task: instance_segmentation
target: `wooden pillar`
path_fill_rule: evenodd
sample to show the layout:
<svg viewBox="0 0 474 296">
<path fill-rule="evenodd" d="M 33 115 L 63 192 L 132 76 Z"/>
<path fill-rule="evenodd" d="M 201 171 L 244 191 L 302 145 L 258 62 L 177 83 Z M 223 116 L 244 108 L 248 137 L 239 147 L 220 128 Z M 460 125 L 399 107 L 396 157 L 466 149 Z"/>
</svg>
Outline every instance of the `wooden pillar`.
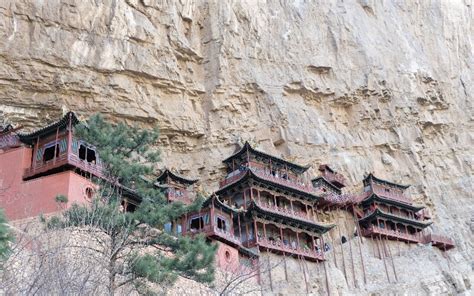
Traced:
<svg viewBox="0 0 474 296">
<path fill-rule="evenodd" d="M 249 240 L 249 232 L 248 223 L 245 224 L 246 234 L 247 240 Z"/>
<path fill-rule="evenodd" d="M 266 240 L 267 238 L 266 227 L 266 223 L 263 223 L 262 221 L 264 236 Z"/>
<path fill-rule="evenodd" d="M 243 206 L 244 209 L 247 209 L 246 200 L 246 190 L 243 190 L 243 197 L 244 201 Z"/>
<path fill-rule="evenodd" d="M 280 239 L 283 244 L 283 238 L 284 240 L 283 235 L 283 231 L 281 226 L 279 226 L 280 234 Z"/>
<path fill-rule="evenodd" d="M 58 150 L 58 145 L 59 147 L 58 143 L 59 127 L 57 127 L 56 132 L 54 147 L 54 153 L 53 164 L 57 163 L 56 162 Z M 87 158 L 87 148 L 86 150 L 86 160 Z"/>
<path fill-rule="evenodd" d="M 69 117 L 68 131 L 67 136 L 68 140 L 67 141 L 67 157 L 69 160 L 69 156 L 71 152 L 72 142 L 72 114 L 70 114 Z"/>
<path fill-rule="evenodd" d="M 39 148 L 39 135 L 37 138 L 36 144 L 33 150 L 33 158 L 32 156 L 33 162 L 33 169 L 35 169 L 37 160 L 37 156 Z"/>
<path fill-rule="evenodd" d="M 240 218 L 240 214 L 238 214 L 238 226 L 239 236 L 242 240 L 241 224 Z"/>
<path fill-rule="evenodd" d="M 276 195 L 272 194 L 273 196 L 274 201 L 274 205 L 277 206 L 277 204 Z"/>
<path fill-rule="evenodd" d="M 256 243 L 258 244 L 258 231 L 257 227 L 256 220 L 254 220 L 254 234 Z"/>
<path fill-rule="evenodd" d="M 230 232 L 232 236 L 234 236 L 234 232 L 233 221 L 233 211 L 231 211 L 230 214 L 231 219 L 230 228 Z"/>
<path fill-rule="evenodd" d="M 296 235 L 297 245 L 298 250 L 299 248 L 300 243 L 299 238 L 298 231 L 296 231 Z"/>
<path fill-rule="evenodd" d="M 258 202 L 261 203 L 260 190 L 257 190 L 257 192 Z"/>
<path fill-rule="evenodd" d="M 308 206 L 305 202 L 306 217 L 306 218 L 310 220 L 308 208 Z"/>
<path fill-rule="evenodd" d="M 291 211 L 294 212 L 293 203 L 292 199 L 290 199 L 290 203 Z"/>
</svg>

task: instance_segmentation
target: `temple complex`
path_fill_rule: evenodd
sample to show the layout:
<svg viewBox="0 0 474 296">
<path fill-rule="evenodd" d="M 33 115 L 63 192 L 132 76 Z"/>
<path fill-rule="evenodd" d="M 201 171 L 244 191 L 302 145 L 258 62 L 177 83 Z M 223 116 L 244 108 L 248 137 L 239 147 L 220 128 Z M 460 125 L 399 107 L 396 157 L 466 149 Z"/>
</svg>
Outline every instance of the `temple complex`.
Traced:
<svg viewBox="0 0 474 296">
<path fill-rule="evenodd" d="M 407 186 L 380 179 L 371 174 L 363 179 L 363 193 L 344 193 L 347 182 L 344 176 L 325 164 L 319 166 L 319 176 L 312 179 L 308 173 L 309 166 L 302 166 L 256 149 L 247 142 L 232 155 L 224 160 L 226 175 L 220 183 L 217 191 L 207 198 L 200 210 L 185 215 L 179 219 L 165 225 L 165 231 L 192 236 L 201 234 L 218 244 L 217 264 L 220 268 L 234 272 L 243 269 L 255 269 L 263 253 L 272 253 L 281 256 L 316 262 L 324 261 L 326 253 L 334 242 L 324 241 L 324 234 L 339 226 L 340 220 L 330 222 L 326 219 L 321 219 L 321 215 L 342 210 L 353 216 L 356 229 L 354 236 L 377 240 L 430 244 L 445 251 L 454 247 L 454 242 L 449 238 L 426 231 L 433 221 L 424 206 L 415 204 L 406 194 Z M 12 221 L 61 211 L 54 199 L 59 194 L 67 196 L 70 204 L 90 201 L 95 189 L 94 179 L 106 179 L 105 170 L 95 147 L 75 137 L 74 128 L 79 122 L 74 113 L 69 112 L 60 120 L 31 133 L 20 133 L 21 128 L 15 128 L 10 125 L 0 127 L 0 208 L 4 208 L 7 216 Z M 164 168 L 153 184 L 161 189 L 167 202 L 181 202 L 188 205 L 196 198 L 194 186 L 198 180 L 185 177 L 169 169 Z M 140 199 L 131 189 L 123 188 L 122 206 L 124 211 L 133 211 L 140 203 Z"/>
</svg>

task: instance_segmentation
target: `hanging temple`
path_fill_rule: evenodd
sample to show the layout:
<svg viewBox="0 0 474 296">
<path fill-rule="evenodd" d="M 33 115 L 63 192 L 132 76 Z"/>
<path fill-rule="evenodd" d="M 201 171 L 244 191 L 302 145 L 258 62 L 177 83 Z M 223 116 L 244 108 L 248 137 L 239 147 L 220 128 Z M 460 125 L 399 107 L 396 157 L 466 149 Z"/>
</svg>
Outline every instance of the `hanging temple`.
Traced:
<svg viewBox="0 0 474 296">
<path fill-rule="evenodd" d="M 325 256 L 334 246 L 324 235 L 339 225 L 326 223 L 323 216 L 334 211 L 344 211 L 353 216 L 355 223 L 354 236 L 364 237 L 376 240 L 404 242 L 408 244 L 430 244 L 444 251 L 454 248 L 453 240 L 445 236 L 433 233 L 427 227 L 432 223 L 429 212 L 424 206 L 415 204 L 405 192 L 409 186 L 393 183 L 370 174 L 363 179 L 363 192 L 355 194 L 344 193 L 345 178 L 327 165 L 319 166 L 320 175 L 310 181 L 307 172 L 309 167 L 296 164 L 255 149 L 246 142 L 237 152 L 223 160 L 228 174 L 220 181 L 218 190 L 205 200 L 202 208 L 166 225 L 165 230 L 176 234 L 190 236 L 202 234 L 219 245 L 216 261 L 220 268 L 250 268 L 257 265 L 261 252 L 269 252 L 283 256 L 316 262 L 325 261 Z M 69 112 L 62 119 L 32 133 L 21 133 L 21 127 L 0 126 L 0 178 L 0 204 L 9 220 L 20 220 L 59 211 L 54 197 L 60 194 L 66 195 L 71 203 L 84 203 L 92 198 L 95 186 L 87 176 L 104 177 L 101 159 L 93 146 L 75 137 L 74 126 L 80 122 L 73 112 Z M 193 187 L 197 180 L 187 178 L 165 168 L 153 183 L 164 193 L 168 203 L 180 201 L 189 205 L 195 196 Z M 140 199 L 130 190 L 124 190 L 122 205 L 123 211 L 132 211 L 140 204 Z M 347 237 L 341 236 L 342 244 L 347 241 Z"/>
</svg>

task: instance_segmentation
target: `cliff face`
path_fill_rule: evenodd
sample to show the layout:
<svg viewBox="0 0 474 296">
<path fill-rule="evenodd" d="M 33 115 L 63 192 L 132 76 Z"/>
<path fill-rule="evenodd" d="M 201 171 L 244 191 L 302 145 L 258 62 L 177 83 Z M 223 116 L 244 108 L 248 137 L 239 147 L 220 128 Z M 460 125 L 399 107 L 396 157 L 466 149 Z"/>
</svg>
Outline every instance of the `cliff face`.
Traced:
<svg viewBox="0 0 474 296">
<path fill-rule="evenodd" d="M 473 127 L 473 9 L 471 0 L 419 1 L 377 1 L 373 0 L 343 1 L 206 1 L 184 0 L 25 1 L 3 0 L 0 4 L 0 116 L 6 122 L 32 127 L 59 118 L 65 110 L 73 110 L 83 117 L 98 111 L 145 125 L 159 124 L 162 132 L 160 146 L 163 152 L 163 165 L 182 169 L 182 173 L 201 178 L 203 188 L 212 192 L 223 174 L 221 160 L 233 152 L 238 142 L 248 139 L 267 151 L 302 164 L 312 164 L 314 175 L 318 164 L 327 163 L 346 175 L 354 190 L 358 189 L 365 172 L 371 171 L 380 177 L 413 185 L 410 190 L 416 201 L 429 205 L 433 214 L 435 229 L 450 235 L 456 240 L 457 248 L 442 257 L 437 249 L 413 249 L 417 256 L 400 256 L 400 270 L 410 276 L 400 278 L 400 285 L 381 280 L 375 285 L 343 285 L 331 288 L 339 293 L 397 291 L 397 286 L 425 293 L 460 293 L 470 290 L 474 282 L 472 269 L 474 228 L 472 135 Z M 338 266 L 328 266 L 336 274 Z M 424 272 L 423 266 L 430 266 L 430 272 Z M 383 280 L 384 274 L 373 274 Z"/>
</svg>

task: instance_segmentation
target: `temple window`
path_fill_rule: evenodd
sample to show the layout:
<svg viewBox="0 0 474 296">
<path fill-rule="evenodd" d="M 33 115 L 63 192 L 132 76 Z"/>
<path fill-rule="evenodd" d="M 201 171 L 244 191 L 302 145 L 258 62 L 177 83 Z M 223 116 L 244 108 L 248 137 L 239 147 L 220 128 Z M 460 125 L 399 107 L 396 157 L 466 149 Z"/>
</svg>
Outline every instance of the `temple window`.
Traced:
<svg viewBox="0 0 474 296">
<path fill-rule="evenodd" d="M 86 152 L 87 148 L 83 145 L 81 144 L 79 148 L 79 157 L 81 160 L 85 160 L 86 158 Z"/>
<path fill-rule="evenodd" d="M 96 152 L 92 149 L 89 148 L 82 144 L 79 147 L 79 159 L 84 160 L 90 163 L 96 163 L 97 159 L 96 158 Z"/>
<path fill-rule="evenodd" d="M 220 229 L 226 231 L 227 227 L 226 228 L 226 223 L 225 219 L 221 218 L 222 217 L 217 217 L 217 225 L 218 229 Z"/>
<path fill-rule="evenodd" d="M 59 144 L 55 144 L 57 145 L 54 145 L 45 149 L 43 155 L 43 161 L 46 162 L 53 159 L 55 156 L 55 151 L 56 153 L 56 157 L 60 156 L 59 155 Z"/>
<path fill-rule="evenodd" d="M 169 222 L 165 224 L 164 223 L 164 228 L 165 232 L 170 233 L 171 233 L 172 229 L 172 224 L 173 223 Z"/>
<path fill-rule="evenodd" d="M 87 162 L 94 163 L 96 163 L 96 155 L 95 151 L 91 149 L 87 149 L 87 156 L 86 158 Z"/>
<path fill-rule="evenodd" d="M 192 230 L 198 230 L 202 228 L 204 224 L 204 220 L 202 216 L 200 217 L 193 218 L 191 219 L 190 228 Z"/>
</svg>

